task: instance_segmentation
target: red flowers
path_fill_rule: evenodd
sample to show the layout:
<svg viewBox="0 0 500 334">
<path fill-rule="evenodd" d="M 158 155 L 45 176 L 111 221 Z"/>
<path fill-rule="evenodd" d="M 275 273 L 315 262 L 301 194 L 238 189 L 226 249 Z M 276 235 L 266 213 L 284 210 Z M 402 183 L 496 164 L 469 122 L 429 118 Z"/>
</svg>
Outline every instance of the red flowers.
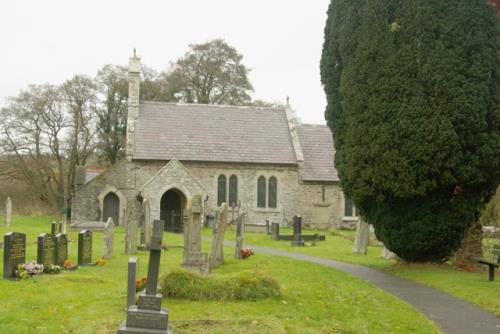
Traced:
<svg viewBox="0 0 500 334">
<path fill-rule="evenodd" d="M 251 256 L 254 255 L 254 250 L 250 248 L 244 248 L 240 249 L 240 254 L 243 259 Z"/>
</svg>

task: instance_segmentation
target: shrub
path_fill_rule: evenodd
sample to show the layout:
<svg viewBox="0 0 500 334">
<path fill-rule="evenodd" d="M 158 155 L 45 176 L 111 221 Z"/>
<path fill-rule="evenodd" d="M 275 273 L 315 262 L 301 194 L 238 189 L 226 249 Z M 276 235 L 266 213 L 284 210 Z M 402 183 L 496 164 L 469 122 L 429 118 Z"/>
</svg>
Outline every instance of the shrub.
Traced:
<svg viewBox="0 0 500 334">
<path fill-rule="evenodd" d="M 182 269 L 175 269 L 160 278 L 162 292 L 165 297 L 194 300 L 253 300 L 277 297 L 281 295 L 279 284 L 272 278 L 260 272 L 243 272 L 227 277 L 218 277 L 210 276 L 206 277 L 194 272 Z"/>
</svg>

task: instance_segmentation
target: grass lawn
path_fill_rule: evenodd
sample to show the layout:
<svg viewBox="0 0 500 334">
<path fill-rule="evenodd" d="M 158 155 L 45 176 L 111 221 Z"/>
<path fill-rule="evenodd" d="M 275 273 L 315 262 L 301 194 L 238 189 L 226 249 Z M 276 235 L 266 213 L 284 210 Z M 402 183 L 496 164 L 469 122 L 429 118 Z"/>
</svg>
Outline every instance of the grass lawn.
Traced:
<svg viewBox="0 0 500 334">
<path fill-rule="evenodd" d="M 414 308 L 385 292 L 349 275 L 318 265 L 284 258 L 258 254 L 246 260 L 238 261 L 232 259 L 233 248 L 226 248 L 226 265 L 215 270 L 213 275 L 222 276 L 245 270 L 265 272 L 280 283 L 282 290 L 282 298 L 253 301 L 211 301 L 165 300 L 163 305 L 170 310 L 170 320 L 179 333 L 301 333 L 439 333 L 435 326 Z M 0 333 L 115 333 L 118 325 L 125 317 L 127 255 L 123 254 L 124 229 L 118 227 L 115 234 L 115 256 L 103 266 L 80 268 L 73 272 L 66 272 L 56 275 L 45 275 L 25 281 L 0 280 Z M 27 261 L 36 258 L 36 238 L 39 233 L 50 231 L 50 217 L 14 217 L 11 231 L 27 233 Z M 178 266 L 182 257 L 182 247 L 171 247 L 162 254 L 161 273 Z M 94 233 L 93 251 L 95 258 L 100 257 L 102 249 L 102 233 Z M 71 231 L 69 249 L 71 261 L 76 262 L 77 242 L 76 233 Z M 138 252 L 140 277 L 146 275 L 148 252 Z M 182 246 L 182 236 L 166 233 L 165 240 L 168 246 Z M 209 247 L 208 242 L 204 242 L 203 247 L 206 252 Z M 231 230 L 226 236 L 233 235 Z M 6 232 L 2 226 L 0 232 Z M 260 236 L 254 236 L 256 242 Z"/>
<path fill-rule="evenodd" d="M 316 242 L 316 246 L 300 247 L 292 247 L 289 241 L 275 241 L 262 233 L 246 233 L 244 239 L 245 244 L 250 244 L 306 254 L 325 258 L 373 267 L 396 275 L 411 280 L 433 287 L 478 305 L 500 316 L 500 275 L 496 275 L 496 280 L 489 283 L 487 272 L 467 272 L 459 269 L 449 264 L 410 264 L 394 260 L 388 260 L 381 258 L 381 246 L 369 246 L 367 255 L 359 255 L 352 252 L 353 241 L 355 233 L 351 231 L 330 232 L 305 230 L 304 234 L 315 233 L 326 234 L 326 241 Z M 280 228 L 280 235 L 293 234 L 292 229 Z M 234 239 L 234 231 L 229 231 L 225 237 Z M 205 228 L 204 235 L 210 235 L 211 231 Z M 485 265 L 482 269 L 486 269 Z"/>
</svg>

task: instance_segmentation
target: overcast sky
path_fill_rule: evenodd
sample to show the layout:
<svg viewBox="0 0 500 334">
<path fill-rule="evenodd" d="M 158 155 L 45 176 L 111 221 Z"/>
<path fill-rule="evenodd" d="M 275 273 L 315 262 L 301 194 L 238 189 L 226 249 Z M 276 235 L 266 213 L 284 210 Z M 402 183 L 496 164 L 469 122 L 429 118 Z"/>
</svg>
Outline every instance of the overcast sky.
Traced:
<svg viewBox="0 0 500 334">
<path fill-rule="evenodd" d="M 84 1 L 52 0 L 0 1 L 0 106 L 5 106 L 7 97 L 16 95 L 29 84 L 53 83 L 58 84 L 76 74 L 95 75 L 98 68 L 108 63 L 127 64 L 134 46 L 145 64 L 157 70 L 165 70 L 168 64 L 186 53 L 189 44 L 203 42 L 217 38 L 222 38 L 244 55 L 243 63 L 251 69 L 250 79 L 254 87 L 253 97 L 270 101 L 285 101 L 287 94 L 292 105 L 304 123 L 324 123 L 325 97 L 320 83 L 319 64 L 323 39 L 323 32 L 329 0 L 180 0 L 176 1 L 88 0 Z"/>
</svg>

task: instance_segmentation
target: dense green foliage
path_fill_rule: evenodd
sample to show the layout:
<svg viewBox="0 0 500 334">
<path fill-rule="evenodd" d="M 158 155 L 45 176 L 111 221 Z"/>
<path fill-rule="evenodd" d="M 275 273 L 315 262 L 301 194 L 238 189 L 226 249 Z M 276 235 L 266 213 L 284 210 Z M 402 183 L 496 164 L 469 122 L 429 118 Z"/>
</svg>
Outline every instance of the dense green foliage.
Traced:
<svg viewBox="0 0 500 334">
<path fill-rule="evenodd" d="M 333 133 L 337 152 L 335 160 L 344 192 L 353 199 L 365 220 L 374 225 L 377 236 L 392 251 L 408 261 L 438 261 L 448 258 L 458 246 L 467 227 L 478 218 L 480 210 L 490 198 L 499 181 L 500 157 L 500 70 L 499 47 L 500 25 L 494 10 L 482 0 L 403 1 L 385 0 L 332 0 L 329 10 L 321 67 L 322 78 L 328 102 L 326 117 Z"/>
<path fill-rule="evenodd" d="M 280 296 L 280 287 L 277 281 L 270 277 L 262 273 L 245 271 L 229 277 L 220 278 L 211 276 L 202 276 L 194 272 L 182 269 L 175 269 L 161 277 L 160 281 L 162 288 L 163 295 L 167 297 L 194 300 L 255 300 L 276 297 Z"/>
</svg>

